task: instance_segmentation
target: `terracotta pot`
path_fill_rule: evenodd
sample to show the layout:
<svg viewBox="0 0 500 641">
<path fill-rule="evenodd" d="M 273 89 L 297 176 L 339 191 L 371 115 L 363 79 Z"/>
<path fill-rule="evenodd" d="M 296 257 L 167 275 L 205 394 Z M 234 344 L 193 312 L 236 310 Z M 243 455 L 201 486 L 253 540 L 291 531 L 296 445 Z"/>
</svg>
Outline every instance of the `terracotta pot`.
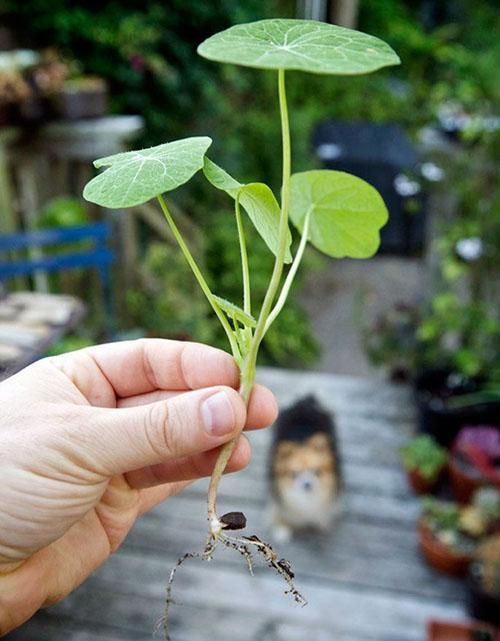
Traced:
<svg viewBox="0 0 500 641">
<path fill-rule="evenodd" d="M 445 545 L 438 539 L 424 522 L 421 519 L 418 524 L 419 543 L 421 551 L 429 565 L 441 572 L 455 576 L 462 576 L 466 574 L 469 565 L 472 559 L 471 555 L 456 552 Z"/>
<path fill-rule="evenodd" d="M 476 476 L 472 476 L 466 472 L 453 456 L 450 459 L 448 468 L 449 470 L 449 478 L 453 494 L 459 503 L 466 504 L 470 503 L 476 490 L 486 483 L 483 478 Z"/>
<path fill-rule="evenodd" d="M 409 484 L 415 493 L 419 495 L 430 494 L 437 484 L 440 475 L 433 479 L 429 480 L 423 477 L 418 470 L 407 470 L 407 476 Z"/>
<path fill-rule="evenodd" d="M 498 641 L 498 634 L 492 626 L 479 622 L 473 621 L 465 623 L 461 623 L 446 621 L 432 620 L 427 623 L 427 641 L 474 641 L 474 633 L 476 636 L 479 632 L 490 635 L 491 641 Z"/>
</svg>

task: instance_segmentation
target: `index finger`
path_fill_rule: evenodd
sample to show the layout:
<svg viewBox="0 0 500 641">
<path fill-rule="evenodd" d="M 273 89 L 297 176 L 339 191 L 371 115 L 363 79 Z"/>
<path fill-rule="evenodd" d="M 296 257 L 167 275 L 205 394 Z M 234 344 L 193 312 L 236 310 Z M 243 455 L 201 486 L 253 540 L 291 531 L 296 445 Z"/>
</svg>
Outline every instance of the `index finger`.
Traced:
<svg viewBox="0 0 500 641">
<path fill-rule="evenodd" d="M 97 385 L 102 377 L 111 385 L 117 397 L 123 398 L 156 390 L 193 390 L 216 385 L 224 385 L 237 388 L 239 379 L 238 368 L 233 358 L 226 352 L 204 344 L 163 339 L 140 339 L 133 341 L 126 341 L 106 344 L 87 348 L 68 356 L 68 358 L 90 358 L 92 364 L 90 375 L 86 377 L 90 386 Z M 80 390 L 86 395 L 86 390 Z"/>
</svg>

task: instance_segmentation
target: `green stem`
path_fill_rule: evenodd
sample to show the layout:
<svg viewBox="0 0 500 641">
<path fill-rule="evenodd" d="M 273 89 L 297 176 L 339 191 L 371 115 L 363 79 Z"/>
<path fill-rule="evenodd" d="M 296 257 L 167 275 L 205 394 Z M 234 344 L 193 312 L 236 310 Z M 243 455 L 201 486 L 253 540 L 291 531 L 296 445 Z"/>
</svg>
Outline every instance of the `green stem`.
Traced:
<svg viewBox="0 0 500 641">
<path fill-rule="evenodd" d="M 281 311 L 286 302 L 290 289 L 302 259 L 308 238 L 309 228 L 312 209 L 309 209 L 305 217 L 301 240 L 295 257 L 292 265 L 288 273 L 280 294 L 278 299 L 266 322 L 264 333 L 264 336 L 272 324 Z"/>
<path fill-rule="evenodd" d="M 265 332 L 266 322 L 281 280 L 287 247 L 288 229 L 288 216 L 290 196 L 291 156 L 290 134 L 285 82 L 285 71 L 281 68 L 278 73 L 278 88 L 282 135 L 283 155 L 283 166 L 282 195 L 278 250 L 276 255 L 272 274 L 259 316 L 249 351 L 244 357 L 241 369 L 240 393 L 247 404 L 254 383 L 258 350 Z M 237 437 L 222 447 L 214 468 L 210 482 L 208 496 L 208 515 L 212 535 L 217 536 L 217 529 L 221 527 L 216 511 L 217 489 L 224 470 L 233 452 L 239 437 Z"/>
<path fill-rule="evenodd" d="M 174 236 L 178 243 L 190 267 L 202 290 L 220 321 L 225 331 L 231 346 L 233 355 L 237 360 L 241 359 L 240 353 L 236 339 L 228 321 L 224 314 L 215 300 L 211 291 L 196 262 L 189 250 L 183 238 L 181 233 L 173 219 L 162 195 L 158 195 L 157 199 Z"/>
<path fill-rule="evenodd" d="M 239 192 L 235 200 L 235 213 L 237 225 L 240 248 L 242 268 L 244 301 L 244 311 L 249 314 L 251 314 L 251 295 L 250 282 L 249 267 L 246 242 L 243 224 L 240 207 L 239 196 Z"/>
</svg>

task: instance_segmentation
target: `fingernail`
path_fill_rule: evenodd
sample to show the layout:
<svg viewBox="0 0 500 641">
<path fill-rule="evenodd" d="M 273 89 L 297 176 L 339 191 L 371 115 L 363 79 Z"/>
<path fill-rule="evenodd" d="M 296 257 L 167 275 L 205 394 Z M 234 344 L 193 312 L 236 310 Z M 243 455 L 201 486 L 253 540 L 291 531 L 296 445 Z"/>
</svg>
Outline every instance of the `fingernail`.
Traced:
<svg viewBox="0 0 500 641">
<path fill-rule="evenodd" d="M 201 408 L 202 416 L 206 432 L 214 436 L 221 436 L 229 433 L 233 431 L 235 422 L 234 412 L 230 401 L 226 392 L 220 391 L 207 399 L 203 402 Z"/>
</svg>

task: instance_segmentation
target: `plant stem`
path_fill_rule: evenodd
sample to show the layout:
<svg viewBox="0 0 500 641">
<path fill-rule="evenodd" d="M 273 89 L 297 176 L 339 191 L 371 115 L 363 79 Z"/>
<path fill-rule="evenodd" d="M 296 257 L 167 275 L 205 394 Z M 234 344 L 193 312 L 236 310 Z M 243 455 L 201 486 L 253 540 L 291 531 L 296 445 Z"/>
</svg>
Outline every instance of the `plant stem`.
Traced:
<svg viewBox="0 0 500 641">
<path fill-rule="evenodd" d="M 244 301 L 244 311 L 249 314 L 251 314 L 251 296 L 250 283 L 249 268 L 246 242 L 242 218 L 240 209 L 239 194 L 235 198 L 235 213 L 237 225 L 240 248 L 242 268 Z"/>
<path fill-rule="evenodd" d="M 290 130 L 286 97 L 285 76 L 285 71 L 281 68 L 278 72 L 278 88 L 282 135 L 283 157 L 283 171 L 281 212 L 279 230 L 279 242 L 273 270 L 248 353 L 244 356 L 241 368 L 240 393 L 247 404 L 254 383 L 258 350 L 266 329 L 266 322 L 281 280 L 287 247 L 288 227 L 288 217 L 290 194 L 291 156 Z M 217 516 L 216 507 L 217 490 L 221 477 L 235 447 L 239 436 L 222 446 L 211 477 L 208 494 L 208 516 L 212 535 L 216 537 L 220 529 L 220 522 Z"/>
<path fill-rule="evenodd" d="M 301 240 L 295 257 L 292 265 L 288 273 L 280 294 L 278 299 L 266 322 L 264 334 L 268 331 L 269 328 L 281 311 L 286 301 L 292 284 L 299 267 L 307 244 L 310 220 L 313 209 L 309 209 L 305 217 Z"/>
<path fill-rule="evenodd" d="M 227 319 L 214 298 L 212 293 L 195 260 L 188 248 L 183 238 L 181 233 L 173 219 L 162 195 L 158 195 L 157 199 L 174 236 L 178 243 L 190 267 L 202 290 L 220 321 L 225 331 L 231 346 L 232 352 L 236 360 L 241 360 L 241 356 L 237 342 L 233 332 Z"/>
</svg>

